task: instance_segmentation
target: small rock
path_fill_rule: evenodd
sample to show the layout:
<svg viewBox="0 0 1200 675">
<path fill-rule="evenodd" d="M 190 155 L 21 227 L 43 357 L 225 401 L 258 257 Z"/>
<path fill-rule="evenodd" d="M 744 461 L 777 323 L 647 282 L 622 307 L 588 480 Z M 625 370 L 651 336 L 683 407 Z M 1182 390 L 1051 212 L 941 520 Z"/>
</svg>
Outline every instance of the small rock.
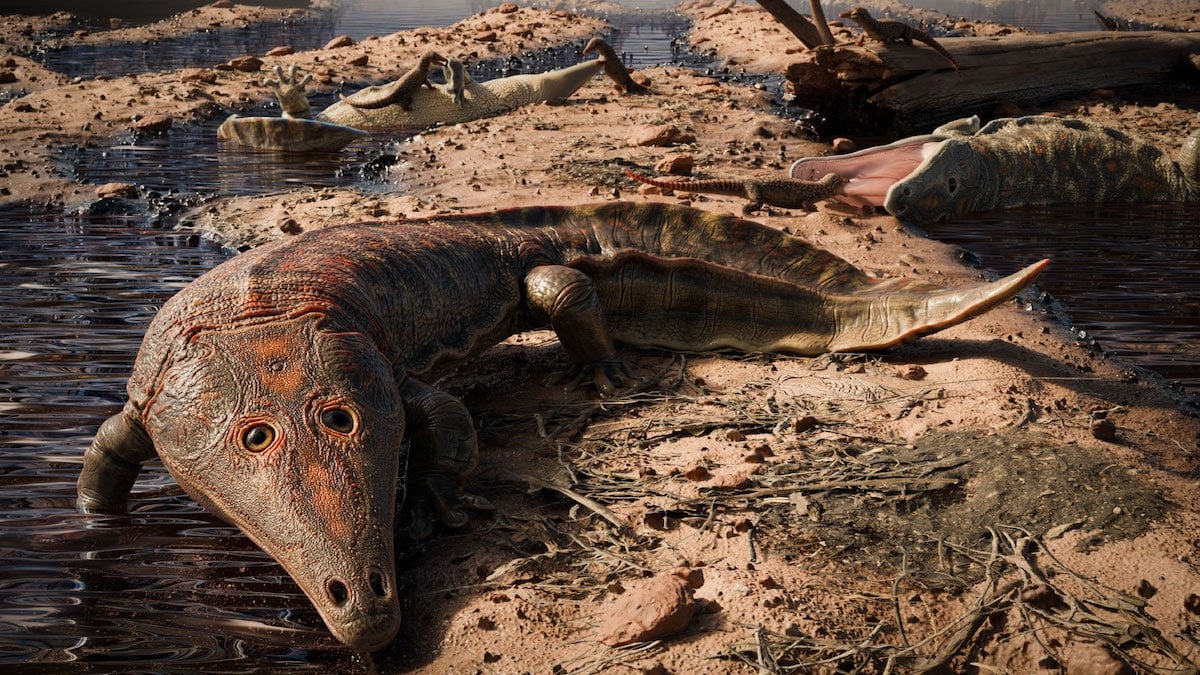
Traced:
<svg viewBox="0 0 1200 675">
<path fill-rule="evenodd" d="M 684 472 L 684 476 L 691 481 L 702 481 L 711 478 L 712 474 L 704 465 L 697 465 Z"/>
<path fill-rule="evenodd" d="M 361 67 L 367 65 L 369 61 L 369 56 L 365 54 L 361 54 L 351 58 L 347 60 L 348 65 L 356 67 Z"/>
<path fill-rule="evenodd" d="M 4 69 L 0 69 L 0 84 L 8 84 L 16 82 L 18 78 L 13 70 L 6 68 Z"/>
<path fill-rule="evenodd" d="M 745 441 L 745 435 L 740 430 L 736 429 L 729 429 L 726 434 L 726 439 L 730 441 L 736 442 Z"/>
<path fill-rule="evenodd" d="M 694 159 L 692 155 L 683 153 L 669 155 L 665 157 L 656 164 L 655 168 L 658 173 L 676 175 L 691 175 L 694 168 Z"/>
<path fill-rule="evenodd" d="M 1145 599 L 1151 599 L 1157 592 L 1157 588 L 1151 584 L 1147 579 L 1141 579 L 1135 590 L 1139 596 Z"/>
<path fill-rule="evenodd" d="M 842 154 L 852 152 L 857 149 L 857 144 L 849 138 L 840 137 L 834 139 L 831 144 L 831 148 L 835 154 Z"/>
<path fill-rule="evenodd" d="M 266 56 L 273 57 L 289 55 L 295 53 L 295 50 L 290 46 L 284 45 L 282 46 L 278 46 L 266 52 Z"/>
<path fill-rule="evenodd" d="M 474 40 L 480 42 L 495 42 L 498 38 L 497 32 L 493 30 L 478 32 L 474 37 Z"/>
<path fill-rule="evenodd" d="M 667 124 L 655 126 L 640 126 L 628 138 L 628 145 L 642 147 L 666 147 L 686 143 L 691 143 L 695 141 L 695 136 L 689 133 L 684 132 L 674 125 Z"/>
<path fill-rule="evenodd" d="M 768 589 L 774 589 L 779 587 L 778 582 L 770 575 L 764 573 L 758 577 L 758 582 L 761 587 Z"/>
<path fill-rule="evenodd" d="M 279 222 L 278 229 L 282 232 L 289 235 L 295 235 L 300 233 L 303 231 L 303 227 L 293 218 L 288 217 Z"/>
<path fill-rule="evenodd" d="M 180 77 L 181 81 L 189 82 L 190 81 L 199 82 L 207 84 L 215 84 L 218 78 L 216 73 L 208 69 L 196 68 L 189 68 L 182 71 Z"/>
<path fill-rule="evenodd" d="M 480 629 L 489 631 L 494 630 L 498 627 L 495 621 L 488 617 L 479 617 L 477 624 Z"/>
<path fill-rule="evenodd" d="M 1094 420 L 1091 425 L 1091 432 L 1094 438 L 1104 441 L 1110 442 L 1116 439 L 1116 425 L 1110 420 L 1106 418 Z"/>
<path fill-rule="evenodd" d="M 1195 593 L 1189 593 L 1184 599 L 1184 607 L 1189 613 L 1200 615 L 1200 596 Z"/>
<path fill-rule="evenodd" d="M 121 182 L 110 182 L 97 187 L 95 191 L 96 196 L 101 199 L 108 198 L 136 198 L 138 195 L 138 187 L 132 184 Z"/>
<path fill-rule="evenodd" d="M 33 112 L 35 109 L 29 103 L 17 100 L 9 104 L 9 108 L 14 112 L 22 113 L 29 112 Z"/>
<path fill-rule="evenodd" d="M 509 14 L 517 12 L 519 9 L 518 5 L 512 2 L 504 2 L 496 8 L 496 12 L 503 14 Z"/>
<path fill-rule="evenodd" d="M 262 60 L 253 56 L 242 56 L 230 60 L 226 63 L 231 69 L 242 72 L 256 72 L 260 70 L 263 64 Z"/>
<path fill-rule="evenodd" d="M 794 419 L 791 426 L 794 432 L 799 433 L 809 430 L 817 425 L 817 418 L 807 415 L 802 417 Z"/>
<path fill-rule="evenodd" d="M 898 375 L 903 379 L 917 381 L 924 379 L 927 375 L 927 371 L 922 366 L 914 364 L 910 364 L 901 368 Z"/>
<path fill-rule="evenodd" d="M 165 132 L 171 128 L 173 124 L 173 118 L 167 115 L 161 114 L 151 114 L 136 120 L 131 124 L 131 128 L 137 132 L 148 133 L 161 133 Z"/>
<path fill-rule="evenodd" d="M 328 50 L 340 48 L 353 45 L 356 42 L 348 35 L 341 35 L 332 39 L 324 45 L 324 49 Z"/>
<path fill-rule="evenodd" d="M 605 618 L 601 620 L 597 633 L 598 640 L 612 647 L 657 639 L 685 630 L 697 608 L 687 581 L 672 573 L 662 573 L 637 585 L 614 601 L 607 609 Z"/>
</svg>

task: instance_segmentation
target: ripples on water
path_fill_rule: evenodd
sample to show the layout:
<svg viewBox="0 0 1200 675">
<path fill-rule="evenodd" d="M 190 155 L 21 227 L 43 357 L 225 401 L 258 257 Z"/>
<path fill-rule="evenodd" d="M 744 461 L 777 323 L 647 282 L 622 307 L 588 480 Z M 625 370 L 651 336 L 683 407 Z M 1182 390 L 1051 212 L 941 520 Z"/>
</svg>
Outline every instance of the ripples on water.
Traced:
<svg viewBox="0 0 1200 675">
<path fill-rule="evenodd" d="M 1106 352 L 1128 358 L 1194 390 L 1200 389 L 1200 274 L 1200 205 L 1112 205 L 1062 205 L 995 212 L 952 223 L 927 228 L 935 238 L 954 243 L 977 255 L 984 267 L 1011 269 L 1045 257 L 1052 258 L 1052 265 L 1039 277 L 1038 286 L 1064 302 L 1079 336 L 1096 339 Z"/>
<path fill-rule="evenodd" d="M 244 671 L 254 667 L 323 672 L 322 660 L 349 658 L 332 641 L 309 603 L 277 564 L 234 529 L 210 516 L 182 493 L 159 464 L 150 464 L 135 487 L 136 509 L 130 518 L 79 515 L 73 510 L 74 486 L 83 453 L 100 423 L 123 405 L 125 383 L 143 332 L 163 300 L 228 256 L 194 235 L 144 228 L 139 222 L 109 217 L 105 222 L 12 212 L 0 214 L 0 265 L 5 281 L 0 302 L 0 635 L 0 670 L 51 673 L 88 667 L 106 672 Z"/>
</svg>

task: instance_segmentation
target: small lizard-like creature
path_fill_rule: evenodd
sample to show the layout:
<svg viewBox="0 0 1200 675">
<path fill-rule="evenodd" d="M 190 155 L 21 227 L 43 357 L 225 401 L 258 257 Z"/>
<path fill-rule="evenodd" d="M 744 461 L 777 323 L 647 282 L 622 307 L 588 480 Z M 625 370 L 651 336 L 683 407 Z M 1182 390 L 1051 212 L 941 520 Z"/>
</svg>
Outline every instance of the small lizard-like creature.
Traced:
<svg viewBox="0 0 1200 675">
<path fill-rule="evenodd" d="M 867 9 L 859 6 L 849 11 L 838 15 L 842 18 L 847 18 L 859 24 L 866 36 L 885 44 L 901 43 L 911 46 L 915 39 L 929 46 L 938 52 L 958 71 L 958 64 L 950 53 L 932 37 L 922 30 L 891 19 L 876 19 L 871 16 Z"/>
<path fill-rule="evenodd" d="M 639 94 L 648 93 L 649 89 L 633 80 L 629 72 L 613 48 L 603 38 L 593 37 L 585 46 L 582 53 L 587 54 L 594 52 L 599 53 L 605 72 L 616 84 L 617 88 L 629 94 Z"/>
<path fill-rule="evenodd" d="M 452 96 L 453 103 L 460 108 L 463 107 L 465 86 L 469 80 L 469 75 L 467 75 L 464 69 L 464 64 L 458 59 L 450 58 L 443 67 L 443 73 L 446 83 L 446 87 Z"/>
<path fill-rule="evenodd" d="M 435 65 L 446 65 L 447 59 L 432 51 L 428 51 L 421 58 L 418 64 L 396 81 L 382 85 L 365 88 L 349 96 L 344 96 L 341 100 L 356 108 L 365 109 L 379 109 L 398 103 L 403 110 L 409 110 L 413 92 L 421 86 L 434 87 L 428 78 L 429 70 Z"/>
<path fill-rule="evenodd" d="M 706 179 L 655 179 L 644 177 L 632 171 L 626 170 L 628 176 L 639 182 L 664 189 L 698 193 L 716 194 L 746 197 L 749 201 L 743 208 L 743 214 L 750 214 L 760 209 L 764 204 L 784 208 L 799 208 L 812 211 L 815 202 L 831 198 L 841 192 L 844 181 L 838 174 L 831 173 L 818 180 L 804 180 L 792 178 Z"/>
</svg>

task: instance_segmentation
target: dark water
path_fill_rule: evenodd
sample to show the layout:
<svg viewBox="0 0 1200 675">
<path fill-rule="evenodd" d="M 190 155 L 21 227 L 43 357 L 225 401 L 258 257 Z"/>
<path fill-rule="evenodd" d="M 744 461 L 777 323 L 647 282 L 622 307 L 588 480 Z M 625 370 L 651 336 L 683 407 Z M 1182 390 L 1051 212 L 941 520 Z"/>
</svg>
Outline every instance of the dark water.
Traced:
<svg viewBox="0 0 1200 675">
<path fill-rule="evenodd" d="M 122 405 L 128 373 L 145 327 L 163 301 L 195 277 L 228 257 L 194 235 L 142 228 L 138 221 L 110 217 L 103 223 L 36 214 L 0 213 L 0 260 L 5 281 L 0 309 L 0 598 L 0 672 L 195 672 L 199 670 L 245 673 L 253 667 L 327 673 L 330 663 L 353 664 L 352 656 L 335 646 L 307 601 L 278 565 L 233 528 L 220 523 L 183 495 L 159 464 L 148 465 L 137 485 L 136 511 L 128 518 L 77 515 L 73 507 L 74 484 L 83 452 L 99 424 Z"/>
<path fill-rule="evenodd" d="M 1082 340 L 1095 340 L 1105 352 L 1130 359 L 1194 391 L 1200 387 L 1200 205 L 1115 205 L 1063 205 L 996 212 L 953 223 L 931 226 L 928 232 L 938 239 L 956 244 L 971 252 L 984 267 L 1010 269 L 1048 256 L 1053 262 L 1039 279 L 1038 287 L 1062 300 L 1071 317 L 1073 329 Z"/>
</svg>

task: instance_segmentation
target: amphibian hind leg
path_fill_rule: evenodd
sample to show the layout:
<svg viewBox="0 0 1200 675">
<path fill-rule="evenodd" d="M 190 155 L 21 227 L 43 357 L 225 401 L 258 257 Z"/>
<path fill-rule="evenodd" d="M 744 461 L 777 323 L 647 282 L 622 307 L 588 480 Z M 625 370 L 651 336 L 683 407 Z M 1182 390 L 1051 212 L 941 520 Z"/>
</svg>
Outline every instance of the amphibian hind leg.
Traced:
<svg viewBox="0 0 1200 675">
<path fill-rule="evenodd" d="M 536 318 L 548 320 L 564 348 L 585 375 L 590 374 L 600 393 L 607 395 L 635 382 L 623 362 L 618 358 L 612 341 L 605 326 L 601 305 L 590 278 L 581 271 L 561 265 L 542 265 L 532 269 L 525 277 L 526 302 Z"/>
<path fill-rule="evenodd" d="M 407 472 L 405 507 L 413 514 L 408 533 L 416 539 L 426 538 L 432 531 L 433 516 L 450 527 L 463 527 L 469 520 L 464 508 L 483 510 L 492 508 L 488 500 L 462 492 L 462 487 L 468 474 L 474 466 L 478 457 L 476 434 L 470 414 L 457 398 L 410 377 L 400 387 L 411 446 Z"/>
<path fill-rule="evenodd" d="M 127 509 L 128 497 L 144 462 L 155 456 L 154 446 L 131 405 L 127 403 L 123 410 L 107 419 L 102 425 L 84 457 L 84 465 L 77 483 L 77 509 L 84 513 L 124 513 Z"/>
</svg>

